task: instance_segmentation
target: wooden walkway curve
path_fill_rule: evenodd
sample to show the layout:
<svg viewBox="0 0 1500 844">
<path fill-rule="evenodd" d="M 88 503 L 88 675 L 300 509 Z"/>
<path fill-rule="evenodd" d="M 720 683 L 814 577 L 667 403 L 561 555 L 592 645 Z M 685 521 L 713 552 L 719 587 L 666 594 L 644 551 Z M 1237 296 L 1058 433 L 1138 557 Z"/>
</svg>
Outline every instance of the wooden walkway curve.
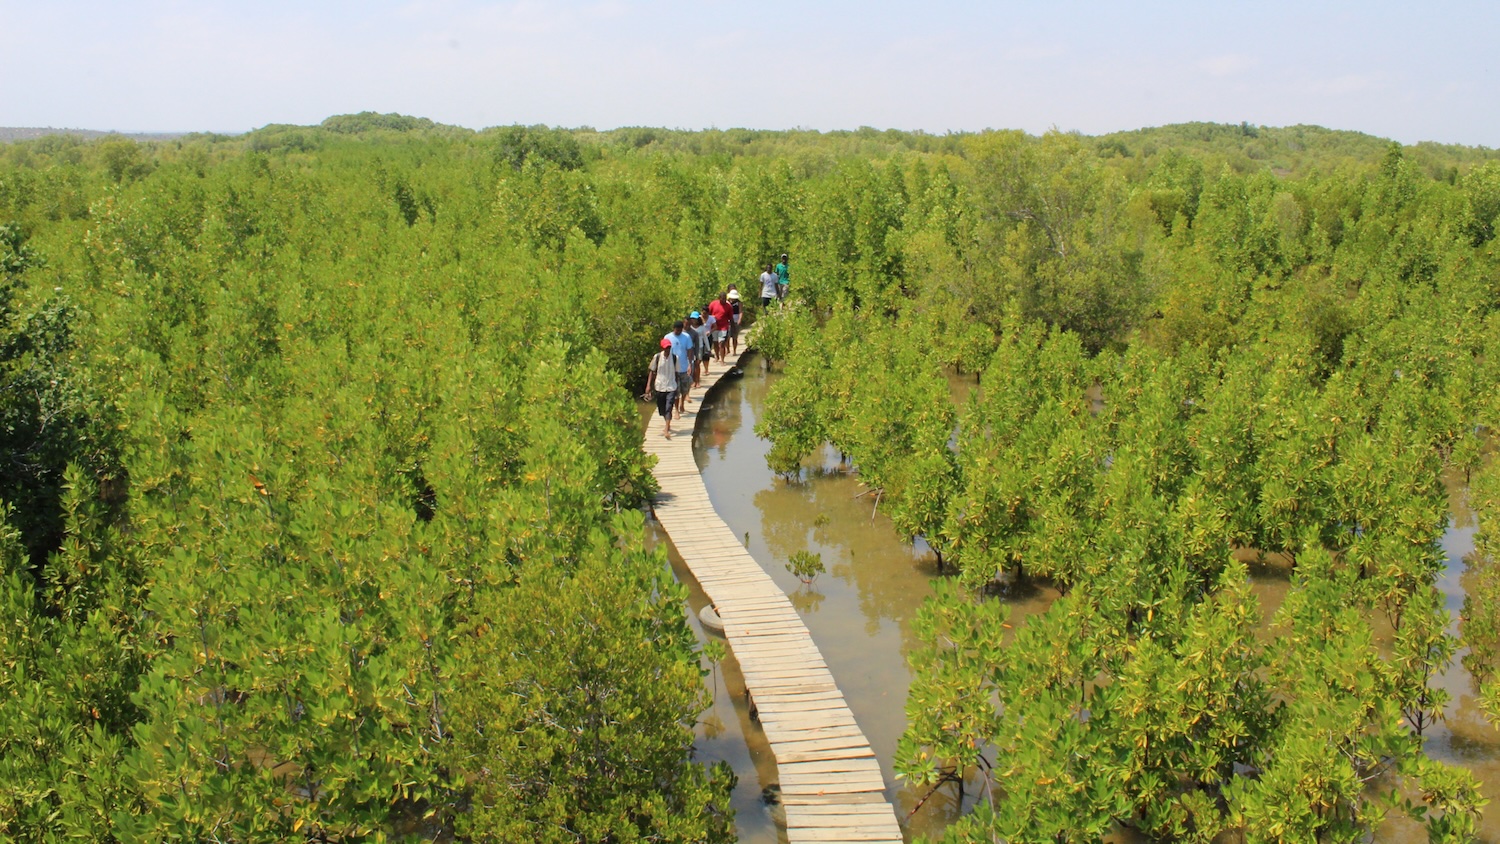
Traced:
<svg viewBox="0 0 1500 844">
<path fill-rule="evenodd" d="M 735 654 L 777 765 L 789 843 L 904 842 L 893 807 L 883 798 L 885 785 L 878 761 L 792 603 L 714 510 L 694 459 L 691 434 L 704 396 L 727 372 L 731 364 L 713 362 L 701 388 L 694 390 L 670 440 L 661 436 L 659 415 L 648 422 L 644 448 L 659 459 L 654 471 L 661 489 L 654 503 L 654 513 L 720 615 L 731 650 Z"/>
</svg>

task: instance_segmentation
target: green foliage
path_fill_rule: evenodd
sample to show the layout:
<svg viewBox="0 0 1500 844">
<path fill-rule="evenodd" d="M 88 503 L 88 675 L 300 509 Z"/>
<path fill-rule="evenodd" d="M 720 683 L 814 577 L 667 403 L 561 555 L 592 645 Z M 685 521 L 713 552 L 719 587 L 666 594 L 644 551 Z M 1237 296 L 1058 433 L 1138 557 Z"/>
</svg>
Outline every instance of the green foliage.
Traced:
<svg viewBox="0 0 1500 844">
<path fill-rule="evenodd" d="M 0 294 L 0 390 L 7 398 L 0 406 L 0 499 L 15 505 L 14 521 L 34 567 L 41 568 L 48 554 L 59 547 L 64 532 L 62 503 L 66 470 L 71 463 L 83 466 L 92 477 L 107 480 L 114 489 L 119 479 L 116 432 L 111 429 L 112 409 L 73 360 L 77 311 L 67 297 L 55 296 L 24 312 L 15 312 L 8 305 L 24 276 L 6 274 Z"/>
<path fill-rule="evenodd" d="M 591 183 L 588 178 L 534 159 L 517 173 L 499 179 L 495 209 L 495 223 L 500 237 L 540 250 L 562 252 L 575 231 L 596 245 L 602 241 L 605 233 L 604 225 L 597 212 Z"/>
<path fill-rule="evenodd" d="M 14 294 L 11 278 L 32 267 L 44 265 L 41 259 L 26 243 L 27 237 L 19 225 L 12 223 L 0 225 L 0 272 L 3 272 L 5 279 L 4 287 L 0 289 L 0 312 L 9 317 L 10 304 Z"/>
<path fill-rule="evenodd" d="M 344 136 L 328 128 L 299 130 L 310 143 L 268 144 L 288 131 L 138 148 L 152 168 L 116 180 L 100 156 L 80 182 L 97 200 L 88 229 L 68 227 L 64 181 L 11 205 L 21 216 L 5 230 L 4 413 L 8 426 L 5 602 L 13 622 L 0 642 L 8 677 L 0 718 L 6 774 L 0 817 L 5 838 L 198 839 L 385 838 L 417 816 L 486 836 L 479 806 L 525 776 L 545 788 L 555 756 L 531 743 L 481 773 L 469 760 L 486 739 L 460 714 L 494 713 L 488 685 L 513 659 L 523 630 L 484 622 L 501 609 L 544 622 L 606 615 L 610 622 L 586 635 L 541 637 L 554 650 L 529 671 L 535 687 L 573 702 L 572 723 L 614 723 L 634 711 L 647 719 L 596 734 L 573 755 L 586 769 L 607 741 L 612 766 L 503 821 L 527 840 L 564 822 L 590 836 L 722 841 L 731 827 L 725 775 L 691 762 L 691 726 L 705 702 L 678 591 L 662 580 L 662 561 L 638 551 L 640 521 L 614 520 L 654 491 L 623 369 L 593 345 L 589 313 L 609 264 L 593 259 L 585 174 L 522 170 L 540 196 L 506 195 L 466 166 L 462 136 L 411 131 L 406 138 Z M 576 677 L 540 669 L 583 664 L 577 649 L 620 650 L 595 698 L 569 698 Z M 558 741 L 552 709 L 512 710 L 510 726 Z M 658 332 L 675 290 L 651 288 L 636 333 Z M 530 230 L 492 225 L 514 213 Z M 547 223 L 552 201 L 563 202 L 562 223 Z M 38 147 L 35 154 L 62 157 L 73 147 Z M 38 292 L 67 283 L 68 297 Z M 401 127 L 347 125 L 357 133 Z"/>
<path fill-rule="evenodd" d="M 141 146 L 134 141 L 121 137 L 112 137 L 101 141 L 96 145 L 95 150 L 102 161 L 111 180 L 117 183 L 122 183 L 139 179 L 148 174 L 152 169 L 152 165 L 143 152 Z"/>
<path fill-rule="evenodd" d="M 583 149 L 574 135 L 565 131 L 539 126 L 528 127 L 516 125 L 487 130 L 485 137 L 493 143 L 494 162 L 520 172 L 528 161 L 548 162 L 564 170 L 576 170 L 584 165 Z"/>
<path fill-rule="evenodd" d="M 1466 594 L 1461 617 L 1463 640 L 1469 651 L 1463 658 L 1464 665 L 1483 692 L 1487 715 L 1493 720 L 1500 720 L 1500 708 L 1495 705 L 1500 699 L 1496 697 L 1496 673 L 1500 668 L 1500 472 L 1492 466 L 1477 476 L 1471 489 L 1471 502 L 1479 522 L 1475 540 L 1475 550 L 1470 558 Z"/>
<path fill-rule="evenodd" d="M 328 117 L 320 124 L 320 128 L 339 134 L 356 134 L 378 130 L 401 132 L 408 132 L 431 129 L 437 125 L 432 120 L 394 113 L 384 114 L 368 111 L 364 111 L 356 114 L 337 115 Z"/>
<path fill-rule="evenodd" d="M 1499 418 L 1493 151 L 1388 143 L 1310 127 L 1185 125 L 1097 139 L 1066 135 L 545 129 L 515 126 L 475 133 L 404 116 L 363 113 L 232 137 L 192 136 L 162 143 L 56 137 L 0 146 L 0 443 L 1 555 L 0 836 L 21 839 L 352 839 L 396 836 L 406 819 L 427 818 L 446 834 L 501 840 L 725 840 L 727 776 L 691 761 L 691 726 L 706 703 L 678 588 L 640 544 L 636 508 L 654 489 L 629 388 L 673 319 L 733 281 L 752 299 L 758 265 L 789 251 L 796 271 L 788 306 L 757 314 L 755 345 L 783 373 L 760 420 L 773 470 L 790 477 L 828 444 L 850 459 L 878 509 L 960 575 L 916 620 L 915 677 L 897 767 L 923 789 L 982 779 L 980 806 L 949 828 L 948 839 L 1091 840 L 1124 825 L 1158 838 L 1362 839 L 1387 811 L 1408 815 L 1441 841 L 1469 837 L 1483 802 L 1471 775 L 1426 757 L 1420 744 L 1446 707 L 1434 680 L 1457 651 L 1436 586 L 1447 507 L 1439 472 L 1471 475 L 1481 521 L 1462 633 L 1485 706 L 1499 712 L 1489 435 Z M 1275 552 L 1295 565 L 1269 644 L 1257 639 L 1258 603 L 1237 560 Z M 992 591 L 1039 580 L 1067 596 L 1013 631 Z M 981 378 L 958 408 L 944 368 Z"/>
<path fill-rule="evenodd" d="M 873 287 L 858 236 L 812 217 L 839 260 L 815 291 L 819 320 L 800 327 L 760 423 L 773 470 L 791 475 L 825 442 L 848 456 L 902 532 L 923 536 L 975 593 L 1027 579 L 1046 580 L 1068 596 L 1008 639 L 1002 620 L 980 614 L 972 597 L 946 591 L 922 617 L 899 768 L 921 788 L 949 787 L 977 774 L 987 783 L 979 808 L 948 830 L 947 840 L 1071 840 L 1126 823 L 1154 836 L 1209 841 L 1234 830 L 1253 840 L 1361 838 L 1391 809 L 1426 825 L 1432 836 L 1467 835 L 1482 804 L 1470 775 L 1426 758 L 1417 740 L 1442 718 L 1448 695 L 1435 683 L 1457 650 L 1436 585 L 1447 504 L 1438 476 L 1446 465 L 1472 471 L 1481 458 L 1479 431 L 1494 384 L 1479 375 L 1493 309 L 1493 256 L 1474 254 L 1473 202 L 1447 181 L 1427 181 L 1409 149 L 1377 144 L 1363 163 L 1295 182 L 1173 150 L 1134 170 L 1070 137 L 1006 134 L 965 139 L 961 194 L 931 192 L 932 171 L 912 164 L 897 198 L 907 205 L 882 242 L 905 252 L 880 266 L 901 285 Z M 1232 552 L 1279 552 L 1296 564 L 1297 580 L 1278 618 L 1290 632 L 1265 652 L 1255 638 L 1259 607 Z M 938 366 L 984 359 L 980 389 L 952 416 Z M 1475 601 L 1464 617 L 1474 665 L 1488 664 L 1489 609 Z M 1281 142 L 1286 135 L 1238 127 L 1235 143 Z M 1381 613 L 1393 634 L 1378 647 L 1369 618 Z"/>
<path fill-rule="evenodd" d="M 130 698 L 140 658 L 129 646 L 131 606 L 129 584 L 116 577 L 94 585 L 100 592 L 95 606 L 86 610 L 75 600 L 73 616 L 58 614 L 39 594 L 38 584 L 27 574 L 26 552 L 18 532 L 8 524 L 0 528 L 0 606 L 6 619 L 0 637 L 0 747 L 0 833 L 10 839 L 108 839 L 114 827 L 111 812 L 135 801 L 134 783 L 120 770 L 127 747 L 122 731 L 137 715 Z"/>
<path fill-rule="evenodd" d="M 1464 227 L 1473 245 L 1480 248 L 1495 238 L 1497 224 L 1500 220 L 1500 162 L 1490 161 L 1466 175 L 1461 185 L 1466 207 L 1466 217 Z"/>
<path fill-rule="evenodd" d="M 897 747 L 896 760 L 897 773 L 904 779 L 922 787 L 935 787 L 979 765 L 985 743 L 999 728 L 991 701 L 1006 663 L 1005 632 L 1009 609 L 999 602 L 976 601 L 959 592 L 950 581 L 938 581 L 936 599 L 924 604 L 913 622 L 913 633 L 921 644 L 909 657 L 909 662 L 924 667 L 914 674 L 906 705 L 908 726 Z"/>
<path fill-rule="evenodd" d="M 786 569 L 797 577 L 805 584 L 810 584 L 821 574 L 827 571 L 820 554 L 800 550 L 792 553 L 786 565 Z"/>
<path fill-rule="evenodd" d="M 805 334 L 810 325 L 809 320 L 799 314 L 797 309 L 784 307 L 774 302 L 770 308 L 758 315 L 754 322 L 755 328 L 753 346 L 766 361 L 768 365 L 787 361 L 791 356 L 800 336 Z"/>
<path fill-rule="evenodd" d="M 600 532 L 570 573 L 544 566 L 527 567 L 515 585 L 484 595 L 475 603 L 456 653 L 457 666 L 497 666 L 500 670 L 459 670 L 458 692 L 446 714 L 454 734 L 444 753 L 448 764 L 468 785 L 472 807 L 459 817 L 458 832 L 474 840 L 559 842 L 582 840 L 732 841 L 733 831 L 725 804 L 734 776 L 722 765 L 710 771 L 678 763 L 691 752 L 693 718 L 682 719 L 705 705 L 692 638 L 681 613 L 686 590 L 669 577 L 662 557 L 619 548 Z M 639 533 L 640 516 L 633 514 L 619 534 Z"/>
</svg>

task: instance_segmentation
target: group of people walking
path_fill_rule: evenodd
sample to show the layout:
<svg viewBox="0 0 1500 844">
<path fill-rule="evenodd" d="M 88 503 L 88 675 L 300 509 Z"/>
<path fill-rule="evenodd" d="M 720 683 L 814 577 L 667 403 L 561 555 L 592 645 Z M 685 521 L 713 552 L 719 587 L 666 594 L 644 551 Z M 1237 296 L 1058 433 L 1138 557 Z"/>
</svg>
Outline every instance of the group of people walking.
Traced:
<svg viewBox="0 0 1500 844">
<path fill-rule="evenodd" d="M 760 275 L 762 306 L 767 308 L 773 300 L 780 301 L 785 299 L 789 283 L 788 255 L 783 252 L 779 263 L 766 265 L 765 271 Z"/>
<path fill-rule="evenodd" d="M 660 342 L 660 351 L 653 356 L 648 367 L 644 400 L 654 399 L 663 422 L 662 435 L 671 438 L 671 421 L 683 414 L 690 391 L 700 386 L 710 360 L 722 361 L 739 352 L 739 334 L 743 312 L 741 297 L 736 285 L 732 284 L 700 309 L 691 311 L 684 319 L 676 321 Z M 765 274 L 761 275 L 763 307 L 785 298 L 788 256 L 783 254 L 779 265 L 767 265 Z M 772 279 L 768 287 L 767 273 Z"/>
</svg>

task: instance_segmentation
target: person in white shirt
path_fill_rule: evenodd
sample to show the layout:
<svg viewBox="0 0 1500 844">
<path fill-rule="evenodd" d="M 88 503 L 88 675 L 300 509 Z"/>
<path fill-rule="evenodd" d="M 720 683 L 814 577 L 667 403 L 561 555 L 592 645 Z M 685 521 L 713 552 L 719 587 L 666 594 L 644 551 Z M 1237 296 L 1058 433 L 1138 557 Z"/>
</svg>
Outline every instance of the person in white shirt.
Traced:
<svg viewBox="0 0 1500 844">
<path fill-rule="evenodd" d="M 678 374 L 677 360 L 674 341 L 664 337 L 661 341 L 661 352 L 653 356 L 648 368 L 646 394 L 642 397 L 648 400 L 655 399 L 659 414 L 663 419 L 663 437 L 671 438 L 671 422 L 676 398 Z"/>
<path fill-rule="evenodd" d="M 762 285 L 762 291 L 761 295 L 763 307 L 768 308 L 772 300 L 779 298 L 779 276 L 775 273 L 773 265 L 767 264 L 764 271 L 759 278 Z"/>
</svg>

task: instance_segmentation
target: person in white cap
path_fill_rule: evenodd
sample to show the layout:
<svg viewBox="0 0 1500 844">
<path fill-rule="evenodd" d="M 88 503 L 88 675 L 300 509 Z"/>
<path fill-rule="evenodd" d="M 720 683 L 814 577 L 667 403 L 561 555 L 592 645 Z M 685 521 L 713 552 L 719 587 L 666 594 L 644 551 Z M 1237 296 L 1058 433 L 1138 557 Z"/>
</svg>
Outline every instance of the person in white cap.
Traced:
<svg viewBox="0 0 1500 844">
<path fill-rule="evenodd" d="M 738 342 L 742 313 L 742 307 L 739 293 L 735 285 L 730 284 L 726 296 L 731 309 L 731 317 L 729 327 L 729 338 L 732 355 L 738 355 Z"/>
</svg>

